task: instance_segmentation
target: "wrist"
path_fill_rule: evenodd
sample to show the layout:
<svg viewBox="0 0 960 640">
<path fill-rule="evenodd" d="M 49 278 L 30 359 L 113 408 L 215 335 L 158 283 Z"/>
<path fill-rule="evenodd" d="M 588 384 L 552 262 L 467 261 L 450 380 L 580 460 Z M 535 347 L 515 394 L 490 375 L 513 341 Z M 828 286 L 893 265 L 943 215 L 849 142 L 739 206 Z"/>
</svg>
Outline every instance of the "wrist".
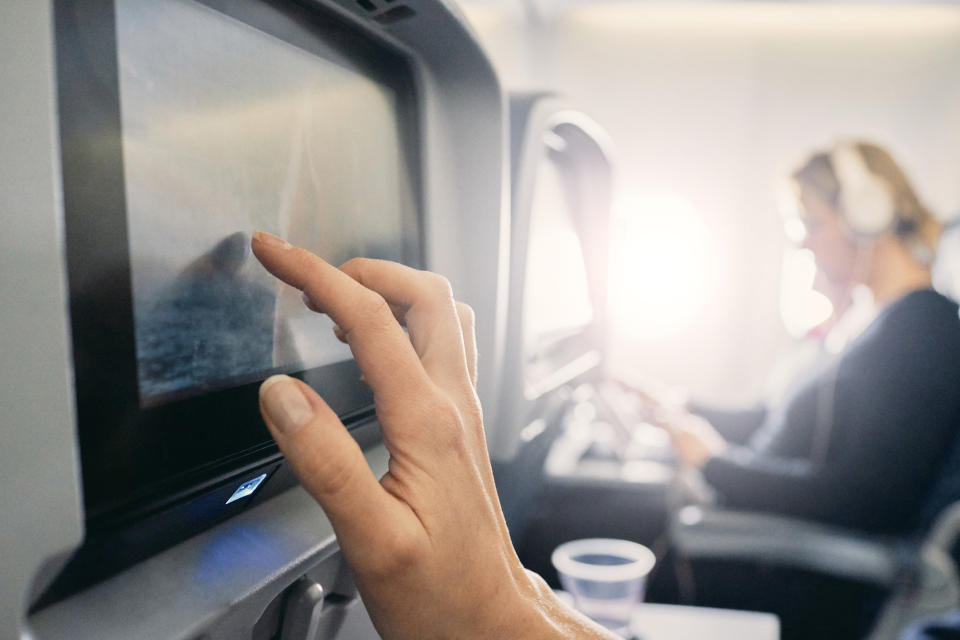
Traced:
<svg viewBox="0 0 960 640">
<path fill-rule="evenodd" d="M 558 638 L 565 638 L 573 640 L 614 640 L 618 637 L 561 601 L 553 591 L 540 576 L 532 572 L 525 572 L 527 577 L 523 596 L 518 603 L 518 608 L 516 614 L 517 626 L 512 629 L 510 637 L 521 638 L 525 640 L 554 640 Z"/>
</svg>

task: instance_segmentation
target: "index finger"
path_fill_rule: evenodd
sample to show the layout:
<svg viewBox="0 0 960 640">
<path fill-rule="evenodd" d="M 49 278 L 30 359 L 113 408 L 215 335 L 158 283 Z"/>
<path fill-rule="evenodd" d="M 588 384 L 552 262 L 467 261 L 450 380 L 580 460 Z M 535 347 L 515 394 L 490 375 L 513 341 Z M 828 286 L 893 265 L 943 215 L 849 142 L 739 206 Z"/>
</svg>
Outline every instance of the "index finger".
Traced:
<svg viewBox="0 0 960 640">
<path fill-rule="evenodd" d="M 411 394 L 420 393 L 430 382 L 409 339 L 395 319 L 390 307 L 384 298 L 312 253 L 292 245 L 273 235 L 258 231 L 253 236 L 252 246 L 253 252 L 267 270 L 282 281 L 306 293 L 324 308 L 346 335 L 349 346 L 367 382 L 376 395 L 389 402 L 395 399 L 409 398 Z"/>
</svg>

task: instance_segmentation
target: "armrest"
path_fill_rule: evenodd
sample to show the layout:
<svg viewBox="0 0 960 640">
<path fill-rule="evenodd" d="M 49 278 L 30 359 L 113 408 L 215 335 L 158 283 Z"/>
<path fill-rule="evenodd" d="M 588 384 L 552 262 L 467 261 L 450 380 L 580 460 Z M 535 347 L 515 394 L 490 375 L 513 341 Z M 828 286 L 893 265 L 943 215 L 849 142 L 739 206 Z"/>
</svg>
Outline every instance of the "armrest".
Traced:
<svg viewBox="0 0 960 640">
<path fill-rule="evenodd" d="M 892 586 L 919 566 L 919 551 L 916 546 L 901 541 L 862 534 L 840 528 L 782 516 L 698 507 L 686 507 L 677 514 L 671 524 L 671 537 L 676 548 L 686 557 L 747 561 L 818 572 L 823 574 L 858 580 L 881 586 Z"/>
</svg>

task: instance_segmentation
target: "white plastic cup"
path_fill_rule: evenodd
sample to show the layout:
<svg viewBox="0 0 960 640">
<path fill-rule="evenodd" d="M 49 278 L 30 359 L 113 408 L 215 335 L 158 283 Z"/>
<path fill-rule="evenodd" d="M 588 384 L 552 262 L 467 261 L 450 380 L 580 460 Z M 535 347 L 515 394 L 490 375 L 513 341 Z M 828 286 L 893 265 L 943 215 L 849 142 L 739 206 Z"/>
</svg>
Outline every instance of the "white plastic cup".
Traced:
<svg viewBox="0 0 960 640">
<path fill-rule="evenodd" d="M 573 598 L 575 607 L 590 618 L 619 635 L 627 635 L 634 605 L 641 600 L 647 578 L 655 563 L 655 556 L 647 547 L 627 540 L 595 538 L 571 541 L 556 548 L 551 558 L 563 587 Z"/>
</svg>

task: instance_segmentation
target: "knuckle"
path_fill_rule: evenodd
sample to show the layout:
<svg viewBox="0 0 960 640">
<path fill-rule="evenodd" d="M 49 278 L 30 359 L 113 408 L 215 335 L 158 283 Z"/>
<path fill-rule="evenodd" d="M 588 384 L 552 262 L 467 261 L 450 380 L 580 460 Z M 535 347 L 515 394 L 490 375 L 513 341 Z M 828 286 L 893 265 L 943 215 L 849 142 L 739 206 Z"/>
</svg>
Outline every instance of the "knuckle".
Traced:
<svg viewBox="0 0 960 640">
<path fill-rule="evenodd" d="M 451 282 L 445 276 L 432 272 L 423 272 L 424 276 L 424 285 L 427 291 L 433 295 L 449 298 L 453 297 Z"/>
<path fill-rule="evenodd" d="M 335 497 L 352 484 L 354 477 L 355 470 L 351 465 L 336 461 L 336 458 L 329 458 L 323 463 L 317 463 L 322 464 L 327 468 L 320 468 L 311 473 L 311 477 L 315 478 L 315 490 L 325 498 Z"/>
<path fill-rule="evenodd" d="M 395 565 L 405 572 L 407 568 L 417 564 L 419 558 L 420 546 L 415 539 L 409 536 L 400 536 L 394 540 L 392 554 Z"/>
<path fill-rule="evenodd" d="M 531 586 L 538 595 L 543 595 L 551 593 L 552 591 L 546 581 L 538 574 L 528 569 L 523 569 L 525 575 Z"/>
<path fill-rule="evenodd" d="M 364 317 L 368 319 L 382 322 L 389 318 L 394 317 L 388 303 L 382 295 L 371 290 L 370 293 L 364 297 L 361 309 Z"/>
<path fill-rule="evenodd" d="M 445 397 L 432 402 L 429 410 L 432 417 L 431 423 L 433 424 L 438 443 L 442 448 L 459 451 L 464 449 L 466 445 L 465 430 L 460 412 L 453 402 Z"/>
<path fill-rule="evenodd" d="M 359 257 L 355 257 L 346 261 L 340 266 L 340 270 L 343 271 L 356 278 L 362 275 L 369 262 L 369 258 Z"/>
<path fill-rule="evenodd" d="M 452 401 L 445 397 L 441 397 L 433 400 L 428 407 L 433 423 L 445 428 L 448 427 L 460 427 L 460 415 L 458 410 Z"/>
<path fill-rule="evenodd" d="M 451 399 L 438 391 L 423 403 L 423 411 L 422 424 L 429 425 L 434 443 L 440 448 L 445 450 L 462 448 L 464 444 L 464 427 L 460 411 Z"/>
<path fill-rule="evenodd" d="M 470 305 L 460 301 L 456 301 L 456 306 L 458 314 L 463 322 L 472 327 L 475 323 L 475 313 L 473 309 Z"/>
</svg>

